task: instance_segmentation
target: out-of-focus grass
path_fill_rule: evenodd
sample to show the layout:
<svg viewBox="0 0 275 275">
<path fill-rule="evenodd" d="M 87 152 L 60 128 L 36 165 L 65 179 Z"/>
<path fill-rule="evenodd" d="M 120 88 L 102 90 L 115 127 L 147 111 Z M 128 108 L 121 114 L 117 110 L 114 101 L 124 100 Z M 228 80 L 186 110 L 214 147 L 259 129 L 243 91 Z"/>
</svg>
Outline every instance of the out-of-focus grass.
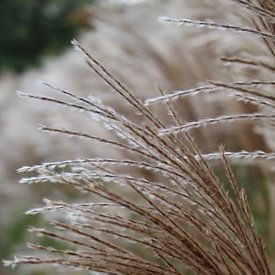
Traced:
<svg viewBox="0 0 275 275">
<path fill-rule="evenodd" d="M 7 258 L 12 256 L 15 252 L 15 251 L 22 242 L 24 242 L 27 234 L 27 229 L 28 229 L 30 225 L 34 225 L 38 223 L 40 219 L 39 215 L 22 215 L 22 211 L 17 211 L 15 209 L 13 214 L 12 214 L 14 218 L 10 223 L 6 225 L 2 233 L 3 234 L 5 235 L 5 238 L 1 238 L 2 244 L 1 242 L 0 249 L 0 257 L 3 258 Z"/>
</svg>

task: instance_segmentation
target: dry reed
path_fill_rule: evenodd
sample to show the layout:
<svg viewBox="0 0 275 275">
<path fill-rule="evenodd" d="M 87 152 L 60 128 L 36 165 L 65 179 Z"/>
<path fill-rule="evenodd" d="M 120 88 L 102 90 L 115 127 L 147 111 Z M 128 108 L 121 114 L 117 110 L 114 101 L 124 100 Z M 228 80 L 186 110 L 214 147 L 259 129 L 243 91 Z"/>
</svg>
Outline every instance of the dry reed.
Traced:
<svg viewBox="0 0 275 275">
<path fill-rule="evenodd" d="M 118 139 L 110 140 L 81 132 L 60 128 L 40 127 L 44 131 L 83 138 L 112 146 L 129 153 L 129 159 L 94 158 L 51 162 L 19 169 L 20 173 L 31 173 L 31 177 L 22 178 L 21 183 L 31 184 L 44 182 L 68 185 L 95 197 L 95 201 L 86 203 L 68 203 L 57 201 L 45 200 L 46 206 L 30 210 L 27 214 L 47 213 L 50 217 L 57 212 L 70 214 L 68 218 L 50 219 L 55 229 L 32 228 L 30 231 L 40 236 L 46 236 L 68 244 L 68 249 L 61 250 L 56 248 L 33 243 L 28 244 L 30 248 L 45 253 L 41 256 L 22 256 L 11 261 L 5 261 L 5 265 L 30 264 L 43 264 L 69 267 L 112 274 L 181 274 L 189 270 L 196 274 L 271 274 L 262 241 L 256 230 L 244 189 L 239 187 L 229 163 L 229 159 L 274 159 L 274 153 L 255 151 L 226 152 L 221 145 L 219 152 L 203 154 L 191 137 L 190 131 L 202 127 L 211 127 L 217 123 L 225 123 L 246 120 L 262 120 L 266 123 L 274 123 L 274 97 L 262 92 L 260 87 L 275 86 L 273 81 L 234 82 L 230 83 L 212 82 L 206 85 L 155 97 L 143 102 L 136 97 L 130 89 L 119 80 L 75 40 L 73 45 L 84 55 L 87 65 L 136 112 L 142 115 L 142 124 L 130 119 L 93 97 L 86 98 L 48 84 L 56 93 L 64 95 L 64 99 L 19 92 L 19 95 L 60 105 L 64 107 L 83 112 L 101 123 L 116 135 Z M 215 95 L 221 91 L 229 91 L 228 96 L 246 103 L 255 104 L 259 109 L 266 108 L 269 112 L 234 114 L 183 123 L 173 106 L 173 101 L 185 96 L 196 96 L 207 93 Z M 181 19 L 161 18 L 161 21 L 183 25 L 192 25 L 240 32 L 244 35 L 256 35 L 262 39 L 274 61 L 274 1 L 232 1 L 253 13 L 255 28 Z M 150 111 L 150 105 L 162 103 L 169 111 L 176 126 L 169 127 Z M 227 191 L 214 172 L 207 161 L 217 159 L 223 164 L 232 196 L 228 195 Z M 269 64 L 261 61 L 243 59 L 239 57 L 222 57 L 223 62 L 242 63 L 274 71 L 274 62 Z M 148 170 L 157 180 L 139 177 L 120 169 L 133 167 L 137 170 Z M 145 252 L 141 256 L 139 250 Z"/>
</svg>

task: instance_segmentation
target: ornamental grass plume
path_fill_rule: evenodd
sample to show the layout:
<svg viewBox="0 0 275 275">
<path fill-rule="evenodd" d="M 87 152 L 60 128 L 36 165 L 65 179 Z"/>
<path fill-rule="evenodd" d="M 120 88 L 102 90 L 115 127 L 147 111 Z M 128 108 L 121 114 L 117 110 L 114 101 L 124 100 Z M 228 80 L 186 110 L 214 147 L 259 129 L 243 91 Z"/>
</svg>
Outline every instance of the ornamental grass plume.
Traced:
<svg viewBox="0 0 275 275">
<path fill-rule="evenodd" d="M 31 256 L 21 256 L 11 261 L 4 261 L 5 265 L 15 266 L 19 264 L 37 265 L 42 264 L 113 274 L 271 274 L 264 245 L 256 229 L 244 189 L 239 186 L 229 163 L 230 159 L 274 159 L 274 153 L 259 151 L 246 151 L 234 152 L 226 151 L 224 146 L 220 146 L 218 151 L 206 154 L 202 152 L 192 137 L 192 130 L 203 127 L 213 127 L 217 124 L 238 123 L 245 121 L 253 121 L 264 127 L 274 127 L 275 109 L 275 99 L 269 92 L 274 86 L 273 78 L 260 77 L 274 74 L 274 14 L 275 6 L 273 1 L 230 1 L 246 10 L 251 17 L 252 25 L 248 27 L 214 22 L 160 17 L 161 21 L 183 26 L 212 28 L 216 31 L 237 32 L 244 36 L 251 35 L 267 55 L 261 60 L 254 57 L 230 56 L 221 57 L 221 61 L 238 67 L 242 65 L 257 67 L 259 78 L 245 81 L 237 79 L 227 82 L 215 80 L 200 86 L 181 91 L 177 91 L 166 94 L 160 89 L 160 95 L 143 101 L 136 97 L 132 90 L 117 78 L 88 51 L 76 41 L 72 43 L 83 55 L 88 66 L 99 77 L 114 91 L 135 115 L 130 118 L 120 113 L 93 96 L 83 97 L 69 91 L 44 83 L 56 93 L 54 97 L 18 92 L 20 96 L 44 101 L 84 113 L 100 123 L 118 137 L 113 139 L 93 135 L 87 132 L 42 126 L 43 131 L 82 138 L 112 147 L 127 152 L 129 157 L 124 159 L 108 158 L 87 158 L 44 163 L 39 165 L 21 167 L 19 172 L 31 175 L 21 179 L 21 183 L 31 184 L 47 182 L 66 185 L 90 195 L 91 200 L 87 202 L 68 203 L 61 201 L 44 200 L 45 206 L 27 211 L 27 215 L 42 213 L 48 217 L 54 228 L 31 228 L 30 231 L 40 236 L 45 236 L 66 244 L 64 249 L 43 245 L 39 243 L 28 243 L 29 248 L 39 251 Z M 206 93 L 213 97 L 223 92 L 234 100 L 241 101 L 254 107 L 257 111 L 226 115 L 186 122 L 178 114 L 173 102 L 187 96 L 199 96 Z M 210 164 L 211 159 L 218 160 L 223 166 L 227 181 L 223 182 L 216 176 Z M 169 125 L 154 113 L 151 106 L 156 104 L 164 111 L 168 111 L 174 125 Z M 143 175 L 134 171 L 149 171 Z"/>
</svg>

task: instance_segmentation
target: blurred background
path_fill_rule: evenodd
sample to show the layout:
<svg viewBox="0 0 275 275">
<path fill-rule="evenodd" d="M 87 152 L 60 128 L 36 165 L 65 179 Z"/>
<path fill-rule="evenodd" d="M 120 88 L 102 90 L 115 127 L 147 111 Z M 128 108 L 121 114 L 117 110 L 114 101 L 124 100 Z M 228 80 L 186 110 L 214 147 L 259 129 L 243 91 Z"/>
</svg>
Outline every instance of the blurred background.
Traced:
<svg viewBox="0 0 275 275">
<path fill-rule="evenodd" d="M 38 83 L 42 80 L 84 96 L 96 95 L 122 113 L 131 117 L 127 107 L 86 66 L 80 54 L 72 49 L 70 42 L 73 38 L 77 38 L 81 44 L 133 90 L 140 99 L 158 95 L 158 86 L 166 92 L 193 87 L 210 79 L 222 81 L 249 81 L 255 79 L 270 80 L 273 76 L 250 67 L 225 66 L 219 60 L 220 56 L 244 53 L 250 56 L 257 56 L 268 60 L 268 54 L 265 48 L 257 38 L 229 33 L 190 28 L 180 28 L 163 24 L 157 21 L 158 16 L 184 17 L 201 20 L 209 18 L 213 20 L 238 24 L 251 24 L 248 13 L 226 1 L 189 0 L 145 0 L 141 1 L 65 0 L 1 0 L 0 5 L 0 183 L 0 259 L 8 259 L 19 253 L 24 253 L 26 241 L 31 239 L 26 230 L 31 226 L 38 226 L 45 223 L 40 216 L 25 216 L 24 211 L 40 205 L 43 198 L 71 201 L 85 199 L 73 190 L 62 187 L 46 185 L 32 186 L 23 186 L 17 183 L 21 176 L 15 172 L 18 168 L 43 162 L 94 156 L 124 157 L 123 153 L 94 145 L 84 140 L 42 133 L 37 129 L 40 124 L 92 133 L 97 136 L 110 137 L 110 133 L 85 115 L 61 109 L 57 106 L 17 97 L 15 91 L 20 90 L 33 93 L 53 95 L 51 90 Z M 235 162 L 233 167 L 240 184 L 246 188 L 257 226 L 266 243 L 270 259 L 274 262 L 275 245 L 274 236 L 274 177 L 271 167 L 271 162 L 258 161 L 253 163 Z M 274 149 L 274 133 L 265 125 L 240 124 L 228 127 L 221 126 L 210 129 L 202 129 L 192 133 L 205 154 L 217 150 L 219 144 L 224 143 L 229 151 L 245 150 L 249 151 L 262 150 L 269 152 Z M 222 93 L 214 97 L 205 95 L 186 99 L 176 103 L 175 108 L 184 120 L 190 121 L 219 115 L 253 111 L 253 107 L 226 99 Z M 57 274 L 44 268 L 10 270 L 0 265 L 0 275 L 19 274 L 30 275 Z M 169 125 L 170 121 L 166 110 L 157 106 L 152 109 Z M 223 175 L 218 163 L 212 163 L 218 175 L 223 179 Z"/>
</svg>

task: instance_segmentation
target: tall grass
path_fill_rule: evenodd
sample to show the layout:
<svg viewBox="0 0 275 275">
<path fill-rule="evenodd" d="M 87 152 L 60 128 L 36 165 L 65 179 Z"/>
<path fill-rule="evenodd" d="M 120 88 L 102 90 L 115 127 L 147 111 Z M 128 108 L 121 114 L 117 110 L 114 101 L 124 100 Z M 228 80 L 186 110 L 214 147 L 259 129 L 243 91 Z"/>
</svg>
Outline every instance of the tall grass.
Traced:
<svg viewBox="0 0 275 275">
<path fill-rule="evenodd" d="M 112 274 L 182 274 L 189 271 L 195 274 L 271 274 L 263 243 L 255 228 L 254 222 L 244 189 L 239 186 L 229 163 L 230 159 L 267 159 L 274 159 L 274 154 L 262 151 L 244 151 L 236 152 L 226 151 L 223 145 L 217 151 L 204 155 L 192 137 L 192 130 L 203 127 L 213 127 L 217 124 L 240 123 L 244 121 L 260 121 L 260 123 L 274 125 L 274 115 L 275 98 L 266 92 L 266 87 L 274 87 L 273 79 L 254 79 L 250 81 L 238 81 L 226 82 L 216 80 L 187 90 L 177 91 L 166 94 L 160 89 L 160 95 L 143 101 L 136 97 L 131 89 L 118 79 L 87 50 L 76 41 L 72 41 L 75 48 L 82 53 L 89 68 L 113 90 L 136 116 L 131 119 L 101 102 L 99 98 L 91 96 L 86 98 L 46 83 L 43 83 L 57 93 L 55 97 L 18 92 L 18 95 L 47 102 L 86 113 L 117 136 L 112 140 L 83 132 L 61 128 L 41 127 L 42 131 L 83 138 L 128 152 L 128 159 L 102 158 L 79 159 L 45 163 L 39 165 L 22 167 L 18 171 L 32 175 L 21 179 L 21 183 L 31 184 L 44 182 L 62 184 L 76 188 L 80 191 L 91 195 L 92 201 L 79 203 L 68 203 L 61 201 L 45 200 L 46 206 L 30 210 L 27 214 L 46 213 L 53 226 L 53 230 L 42 228 L 31 228 L 30 231 L 40 236 L 45 236 L 66 243 L 66 250 L 29 242 L 29 247 L 40 252 L 30 256 L 22 256 L 11 261 L 4 261 L 6 265 L 30 264 L 34 265 L 43 264 L 75 268 Z M 220 59 L 237 67 L 241 63 L 274 73 L 274 1 L 233 1 L 239 8 L 249 10 L 254 27 L 246 27 L 207 21 L 161 17 L 161 21 L 183 26 L 212 28 L 216 31 L 239 32 L 243 35 L 252 35 L 260 45 L 265 47 L 270 61 L 236 56 L 225 56 Z M 231 98 L 256 106 L 257 112 L 236 113 L 186 122 L 177 112 L 173 102 L 183 97 L 198 96 L 206 93 L 214 97 L 224 91 Z M 223 165 L 228 182 L 223 182 L 216 176 L 209 162 L 214 159 Z M 170 127 L 152 111 L 151 106 L 156 104 L 169 114 L 174 124 Z M 136 171 L 143 171 L 143 177 Z"/>
</svg>

